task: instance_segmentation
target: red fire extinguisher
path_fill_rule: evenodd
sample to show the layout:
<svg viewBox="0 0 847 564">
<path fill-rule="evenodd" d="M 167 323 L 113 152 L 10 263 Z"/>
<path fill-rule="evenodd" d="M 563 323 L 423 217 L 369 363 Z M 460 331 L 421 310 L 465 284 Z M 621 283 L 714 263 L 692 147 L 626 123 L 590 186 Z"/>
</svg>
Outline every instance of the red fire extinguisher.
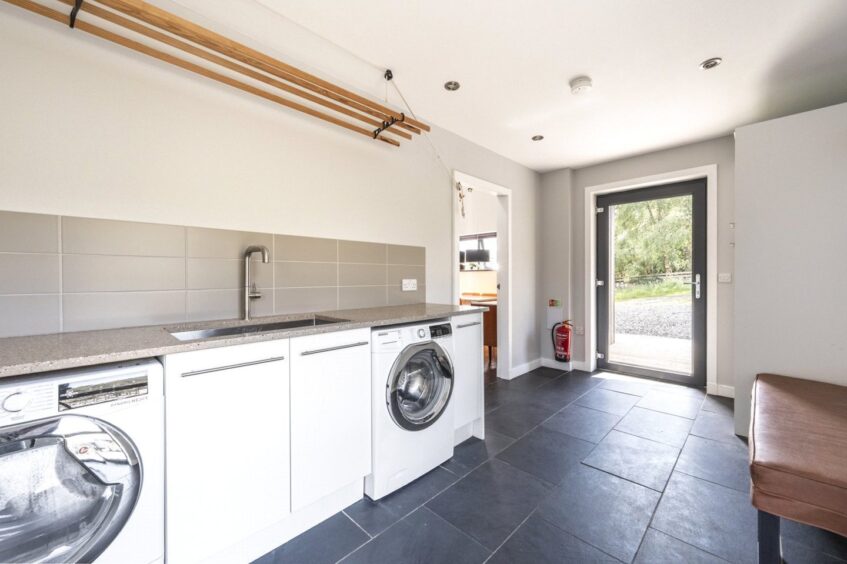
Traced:
<svg viewBox="0 0 847 564">
<path fill-rule="evenodd" d="M 554 324 L 551 333 L 555 356 L 556 361 L 570 362 L 571 357 L 571 344 L 572 326 L 568 319 L 565 321 Z"/>
</svg>

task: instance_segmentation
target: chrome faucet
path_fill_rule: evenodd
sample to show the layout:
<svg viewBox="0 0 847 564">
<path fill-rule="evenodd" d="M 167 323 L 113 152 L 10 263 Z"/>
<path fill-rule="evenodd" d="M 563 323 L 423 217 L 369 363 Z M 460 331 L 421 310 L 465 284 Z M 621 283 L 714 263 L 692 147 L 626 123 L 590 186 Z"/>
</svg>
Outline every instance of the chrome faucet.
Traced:
<svg viewBox="0 0 847 564">
<path fill-rule="evenodd" d="M 269 249 L 265 246 L 249 246 L 244 252 L 244 285 L 243 308 L 243 318 L 245 321 L 250 319 L 250 310 L 251 300 L 262 298 L 262 293 L 256 287 L 255 281 L 251 286 L 250 275 L 250 267 L 251 257 L 253 253 L 261 252 L 262 256 L 262 263 L 269 263 Z"/>
</svg>

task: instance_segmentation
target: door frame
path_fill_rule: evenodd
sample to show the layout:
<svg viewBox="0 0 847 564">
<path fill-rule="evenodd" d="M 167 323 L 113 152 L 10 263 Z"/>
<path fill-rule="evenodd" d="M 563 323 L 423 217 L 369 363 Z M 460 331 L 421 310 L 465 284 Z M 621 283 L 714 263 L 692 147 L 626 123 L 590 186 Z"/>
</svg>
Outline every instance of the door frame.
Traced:
<svg viewBox="0 0 847 564">
<path fill-rule="evenodd" d="M 470 186 L 476 191 L 494 194 L 498 200 L 497 235 L 499 268 L 498 273 L 498 283 L 500 287 L 498 293 L 497 338 L 497 378 L 509 380 L 519 374 L 512 374 L 511 364 L 512 326 L 512 270 L 511 266 L 512 244 L 511 240 L 512 222 L 512 191 L 508 188 L 454 169 L 450 194 L 453 212 L 452 233 L 452 295 L 454 304 L 460 304 L 459 236 L 460 206 L 455 184 L 460 181 L 463 186 Z"/>
<path fill-rule="evenodd" d="M 574 368 L 590 371 L 596 370 L 597 316 L 595 283 L 596 277 L 596 198 L 599 195 L 700 178 L 707 178 L 707 316 L 706 355 L 707 393 L 718 394 L 717 373 L 717 316 L 718 306 L 717 285 L 718 189 L 717 163 L 703 166 L 585 187 L 584 192 L 584 284 L 583 301 L 585 325 L 584 362 L 574 362 Z"/>
<path fill-rule="evenodd" d="M 598 312 L 597 331 L 597 350 L 605 354 L 607 358 L 597 360 L 598 366 L 602 369 L 686 384 L 697 387 L 706 387 L 706 341 L 709 280 L 707 266 L 707 181 L 704 177 L 691 180 L 651 186 L 596 196 L 597 205 L 602 205 L 603 213 L 597 213 L 596 256 L 597 277 L 606 283 L 595 288 Z M 695 287 L 689 289 L 692 307 L 691 318 L 691 375 L 685 375 L 648 366 L 613 363 L 609 357 L 610 351 L 607 339 L 611 330 L 610 305 L 611 290 L 616 282 L 614 268 L 615 241 L 610 239 L 611 232 L 612 208 L 617 205 L 670 199 L 680 197 L 690 197 L 692 206 L 691 235 L 691 277 L 703 275 L 703 293 L 697 288 L 694 299 Z M 600 264 L 601 257 L 606 264 Z"/>
</svg>

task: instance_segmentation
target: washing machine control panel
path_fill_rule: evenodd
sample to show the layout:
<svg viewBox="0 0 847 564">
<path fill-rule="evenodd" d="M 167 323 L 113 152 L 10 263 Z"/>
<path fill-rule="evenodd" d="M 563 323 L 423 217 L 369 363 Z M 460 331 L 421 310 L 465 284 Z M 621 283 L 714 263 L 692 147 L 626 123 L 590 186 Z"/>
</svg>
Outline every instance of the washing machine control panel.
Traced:
<svg viewBox="0 0 847 564">
<path fill-rule="evenodd" d="M 452 333 L 452 329 L 450 323 L 441 324 L 435 325 L 429 327 L 429 331 L 432 338 L 448 337 Z"/>
<path fill-rule="evenodd" d="M 3 399 L 2 406 L 3 410 L 14 413 L 19 412 L 26 408 L 32 400 L 32 396 L 24 391 L 14 392 Z"/>
<path fill-rule="evenodd" d="M 56 393 L 54 387 L 47 384 L 34 384 L 5 386 L 0 389 L 0 426 L 7 424 L 31 420 L 51 415 L 55 412 L 55 405 Z"/>
</svg>

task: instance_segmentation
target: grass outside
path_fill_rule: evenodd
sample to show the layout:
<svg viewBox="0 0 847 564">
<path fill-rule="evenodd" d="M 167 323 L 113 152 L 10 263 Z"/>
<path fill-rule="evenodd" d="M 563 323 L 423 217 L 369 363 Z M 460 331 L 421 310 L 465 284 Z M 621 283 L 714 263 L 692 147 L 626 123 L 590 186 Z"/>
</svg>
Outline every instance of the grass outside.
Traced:
<svg viewBox="0 0 847 564">
<path fill-rule="evenodd" d="M 690 292 L 689 286 L 677 280 L 662 280 L 664 281 L 644 284 L 635 284 L 622 288 L 615 289 L 615 301 L 623 301 L 642 298 L 653 298 L 684 295 Z"/>
</svg>

